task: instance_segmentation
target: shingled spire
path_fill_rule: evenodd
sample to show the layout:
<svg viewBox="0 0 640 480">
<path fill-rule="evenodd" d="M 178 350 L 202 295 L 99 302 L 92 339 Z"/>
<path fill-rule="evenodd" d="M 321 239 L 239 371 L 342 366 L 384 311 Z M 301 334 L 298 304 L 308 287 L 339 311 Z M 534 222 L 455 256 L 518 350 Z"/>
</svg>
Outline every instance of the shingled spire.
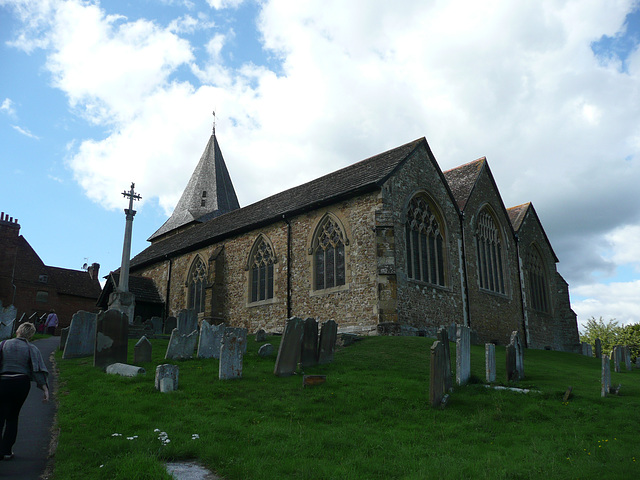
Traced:
<svg viewBox="0 0 640 480">
<path fill-rule="evenodd" d="M 168 233 L 192 222 L 204 222 L 223 214 L 239 208 L 239 203 L 228 171 L 216 137 L 215 128 L 204 151 L 172 215 L 148 240 L 153 242 Z"/>
</svg>

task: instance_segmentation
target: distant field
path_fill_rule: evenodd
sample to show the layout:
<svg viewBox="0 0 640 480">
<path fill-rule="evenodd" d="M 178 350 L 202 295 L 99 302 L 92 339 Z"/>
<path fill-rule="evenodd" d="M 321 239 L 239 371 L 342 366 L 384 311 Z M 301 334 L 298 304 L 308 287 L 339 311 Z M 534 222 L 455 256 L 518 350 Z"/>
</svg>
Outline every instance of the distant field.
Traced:
<svg viewBox="0 0 640 480">
<path fill-rule="evenodd" d="M 153 340 L 153 362 L 146 364 L 147 376 L 131 379 L 105 374 L 92 367 L 92 359 L 63 360 L 57 355 L 60 378 L 58 397 L 60 434 L 55 467 L 55 479 L 167 479 L 163 464 L 167 460 L 197 459 L 225 479 L 425 479 L 432 478 L 541 479 L 640 479 L 640 369 L 612 375 L 612 384 L 622 383 L 620 396 L 600 397 L 600 360 L 575 354 L 532 350 L 525 350 L 525 379 L 515 386 L 541 391 L 528 394 L 492 390 L 484 387 L 484 346 L 472 346 L 471 372 L 476 383 L 455 389 L 445 410 L 429 408 L 429 350 L 433 340 L 419 337 L 370 337 L 337 352 L 333 364 L 306 369 L 305 373 L 328 375 L 326 384 L 303 388 L 301 375 L 281 379 L 273 375 L 275 356 L 267 360 L 256 355 L 260 345 L 250 336 L 242 380 L 218 381 L 218 360 L 193 360 L 168 362 L 180 365 L 179 390 L 163 395 L 154 389 L 155 366 L 164 362 L 167 340 Z M 505 383 L 505 348 L 496 348 L 498 381 Z M 573 397 L 563 404 L 563 393 L 573 385 Z M 281 337 L 269 337 L 268 341 L 277 348 Z M 133 362 L 133 339 L 129 349 L 129 362 Z M 455 372 L 455 344 L 451 344 Z M 170 441 L 158 439 L 162 431 Z"/>
</svg>

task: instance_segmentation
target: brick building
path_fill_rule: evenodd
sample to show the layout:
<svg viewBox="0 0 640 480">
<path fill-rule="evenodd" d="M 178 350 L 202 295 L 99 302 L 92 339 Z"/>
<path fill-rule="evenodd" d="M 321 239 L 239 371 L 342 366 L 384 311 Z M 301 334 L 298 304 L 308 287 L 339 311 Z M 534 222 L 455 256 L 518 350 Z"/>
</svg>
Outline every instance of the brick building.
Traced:
<svg viewBox="0 0 640 480">
<path fill-rule="evenodd" d="M 169 315 L 176 315 L 181 308 L 195 308 L 205 320 L 278 332 L 290 316 L 337 320 L 341 330 L 375 334 L 380 324 L 395 323 L 415 327 L 433 334 L 438 326 L 455 322 L 473 327 L 480 340 L 505 344 L 513 330 L 519 330 L 530 347 L 574 350 L 579 342 L 576 318 L 570 306 L 567 285 L 556 270 L 557 259 L 531 203 L 506 210 L 485 158 L 442 173 L 424 137 L 240 209 L 214 132 L 172 216 L 149 238 L 151 245 L 131 260 L 131 275 L 152 279 Z"/>
<path fill-rule="evenodd" d="M 79 310 L 96 311 L 96 302 L 102 290 L 98 280 L 99 264 L 95 263 L 88 267 L 88 271 L 59 268 L 45 265 L 38 255 L 20 233 L 20 226 L 17 219 L 10 217 L 2 212 L 0 216 L 0 300 L 4 306 L 15 305 L 19 319 L 24 313 L 28 318 L 35 314 L 39 317 L 53 309 L 58 315 L 61 328 L 69 325 L 73 314 Z"/>
</svg>

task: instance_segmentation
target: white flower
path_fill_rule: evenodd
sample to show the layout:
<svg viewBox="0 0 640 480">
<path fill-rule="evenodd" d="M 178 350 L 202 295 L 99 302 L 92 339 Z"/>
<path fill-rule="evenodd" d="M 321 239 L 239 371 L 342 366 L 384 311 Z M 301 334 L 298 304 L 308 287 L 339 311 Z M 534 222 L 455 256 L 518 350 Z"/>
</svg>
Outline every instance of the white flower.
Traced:
<svg viewBox="0 0 640 480">
<path fill-rule="evenodd" d="M 118 433 L 114 433 L 113 432 L 112 437 L 115 437 L 122 436 L 122 434 Z"/>
<path fill-rule="evenodd" d="M 192 440 L 199 439 L 199 437 L 200 439 L 199 434 L 192 434 Z"/>
</svg>

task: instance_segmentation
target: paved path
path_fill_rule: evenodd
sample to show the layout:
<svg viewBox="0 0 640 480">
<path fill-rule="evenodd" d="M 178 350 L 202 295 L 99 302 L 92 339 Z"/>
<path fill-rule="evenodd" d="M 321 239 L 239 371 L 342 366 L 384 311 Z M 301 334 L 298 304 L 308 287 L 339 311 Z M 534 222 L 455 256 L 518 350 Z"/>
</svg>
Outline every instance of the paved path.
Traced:
<svg viewBox="0 0 640 480">
<path fill-rule="evenodd" d="M 20 414 L 17 440 L 13 449 L 16 458 L 10 461 L 0 461 L 0 479 L 38 480 L 45 471 L 51 438 L 51 428 L 56 408 L 56 404 L 53 398 L 46 404 L 42 404 L 42 391 L 32 382 L 30 392 Z M 55 379 L 52 374 L 53 368 L 49 358 L 52 352 L 59 346 L 60 338 L 56 336 L 39 340 L 33 343 L 39 347 L 50 373 L 49 380 L 51 392 L 55 390 Z"/>
</svg>

